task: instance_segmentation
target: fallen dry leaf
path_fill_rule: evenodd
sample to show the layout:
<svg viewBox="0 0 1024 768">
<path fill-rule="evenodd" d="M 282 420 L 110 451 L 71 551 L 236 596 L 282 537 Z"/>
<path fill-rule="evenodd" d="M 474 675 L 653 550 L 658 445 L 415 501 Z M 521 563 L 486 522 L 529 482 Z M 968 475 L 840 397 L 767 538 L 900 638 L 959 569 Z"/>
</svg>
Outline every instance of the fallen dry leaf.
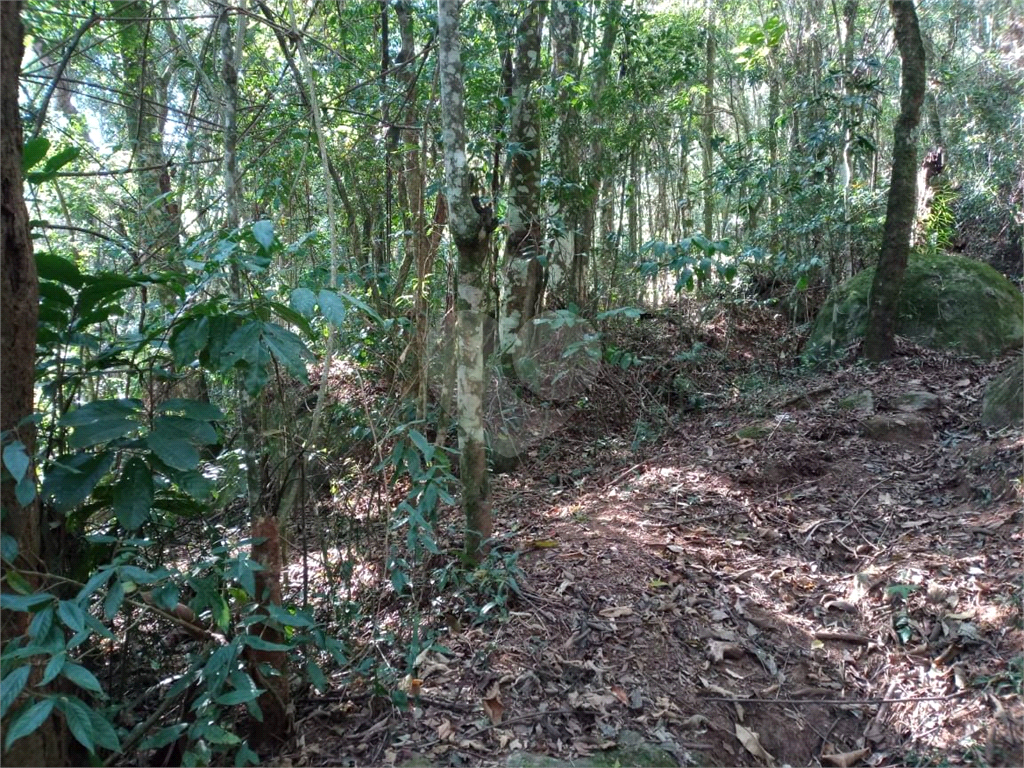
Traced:
<svg viewBox="0 0 1024 768">
<path fill-rule="evenodd" d="M 859 761 L 870 753 L 870 749 L 863 748 L 852 752 L 829 754 L 823 754 L 821 758 L 823 763 L 841 768 L 848 768 Z"/>
<path fill-rule="evenodd" d="M 770 765 L 774 765 L 776 759 L 766 751 L 760 743 L 758 733 L 750 730 L 737 723 L 735 726 L 735 733 L 738 739 L 745 749 L 753 755 L 768 762 Z"/>
<path fill-rule="evenodd" d="M 628 695 L 624 689 L 619 686 L 611 686 L 610 690 L 620 701 L 623 705 L 628 705 L 629 699 Z"/>
</svg>

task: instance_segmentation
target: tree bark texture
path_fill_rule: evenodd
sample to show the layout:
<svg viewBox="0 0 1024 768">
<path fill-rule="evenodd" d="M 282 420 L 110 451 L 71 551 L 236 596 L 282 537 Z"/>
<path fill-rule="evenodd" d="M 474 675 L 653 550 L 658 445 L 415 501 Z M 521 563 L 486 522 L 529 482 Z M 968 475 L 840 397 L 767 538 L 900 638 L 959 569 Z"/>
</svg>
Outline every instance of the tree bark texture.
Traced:
<svg viewBox="0 0 1024 768">
<path fill-rule="evenodd" d="M 443 127 L 442 138 L 451 237 L 458 251 L 457 343 L 457 412 L 462 490 L 462 504 L 466 519 L 465 556 L 471 562 L 477 562 L 484 556 L 492 527 L 483 409 L 485 395 L 483 314 L 486 283 L 486 266 L 490 235 L 494 227 L 493 210 L 482 205 L 475 196 L 467 166 L 463 68 L 461 58 L 459 28 L 460 0 L 438 0 L 438 62 L 440 73 L 441 107 Z"/>
<path fill-rule="evenodd" d="M 917 143 L 926 82 L 926 56 L 913 0 L 892 0 L 890 8 L 894 23 L 894 31 L 902 62 L 900 113 L 895 123 L 893 146 L 893 160 L 881 249 L 872 287 L 867 328 L 864 345 L 864 355 L 871 361 L 884 361 L 892 356 L 899 298 L 910 249 L 910 241 L 916 208 Z"/>
<path fill-rule="evenodd" d="M 540 199 L 540 162 L 541 146 L 539 111 L 534 90 L 540 74 L 540 43 L 547 3 L 539 0 L 531 0 L 516 30 L 516 45 L 510 121 L 508 173 L 509 195 L 507 215 L 508 234 L 506 243 L 499 327 L 499 337 L 502 351 L 509 352 L 515 345 L 518 331 L 540 311 L 545 281 L 545 270 L 541 261 L 543 241 Z"/>
<path fill-rule="evenodd" d="M 21 165 L 24 136 L 19 112 L 18 82 L 24 46 L 20 13 L 22 2 L 0 2 L 0 234 L 0 383 L 0 429 L 4 436 L 4 445 L 16 440 L 22 443 L 31 462 L 35 455 L 36 431 L 33 420 L 36 341 L 39 304 L 39 286 L 23 189 Z M 37 497 L 26 506 L 18 503 L 14 482 L 5 479 L 0 486 L 0 505 L 3 511 L 3 531 L 17 540 L 19 553 L 15 566 L 30 571 L 43 571 L 41 508 Z M 35 732 L 15 742 L 1 758 L 4 766 L 67 765 L 69 757 L 66 733 L 55 711 Z M 30 614 L 5 612 L 0 617 L 0 645 L 26 633 Z M 40 665 L 31 672 L 30 684 L 40 679 L 44 657 L 35 657 Z M 0 724 L 0 745 L 6 733 L 6 721 Z M 17 701 L 9 708 L 12 713 L 20 710 L 21 702 Z M 34 481 L 34 461 L 27 470 Z M 26 577 L 36 587 L 37 579 Z M 7 569 L 2 573 L 6 584 Z"/>
</svg>

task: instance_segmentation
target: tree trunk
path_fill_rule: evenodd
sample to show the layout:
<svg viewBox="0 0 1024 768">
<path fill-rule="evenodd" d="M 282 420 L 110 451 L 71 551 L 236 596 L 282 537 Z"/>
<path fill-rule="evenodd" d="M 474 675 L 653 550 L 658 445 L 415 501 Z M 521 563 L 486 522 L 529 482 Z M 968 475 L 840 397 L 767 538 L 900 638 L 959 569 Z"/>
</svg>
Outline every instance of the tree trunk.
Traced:
<svg viewBox="0 0 1024 768">
<path fill-rule="evenodd" d="M 443 150 L 451 236 L 458 252 L 458 296 L 456 305 L 458 329 L 457 365 L 457 416 L 459 436 L 462 504 L 466 519 L 465 555 L 469 562 L 477 562 L 484 556 L 492 528 L 483 410 L 486 387 L 483 353 L 483 308 L 486 286 L 486 267 L 490 236 L 495 226 L 493 209 L 483 206 L 475 196 L 467 165 L 463 67 L 461 60 L 459 26 L 460 0 L 438 0 L 438 65 L 440 73 Z"/>
<path fill-rule="evenodd" d="M 714 191 L 712 178 L 713 170 L 713 147 L 715 123 L 714 100 L 715 74 L 715 26 L 714 3 L 710 8 L 706 34 L 706 54 L 704 87 L 705 89 L 703 107 L 703 174 L 704 178 L 703 213 L 703 235 L 709 240 L 714 240 Z"/>
<path fill-rule="evenodd" d="M 36 340 L 39 303 L 39 286 L 23 192 L 21 167 L 23 136 L 19 111 L 18 80 L 24 48 L 19 2 L 0 2 L 0 234 L 0 296 L 0 379 L 4 383 L 0 406 L 0 431 L 4 436 L 3 447 L 20 440 L 30 463 L 25 475 L 34 483 L 36 431 L 33 420 Z M 23 506 L 15 493 L 16 483 L 7 476 L 0 485 L 0 504 L 4 512 L 4 533 L 16 539 L 19 548 L 15 567 L 35 572 L 42 570 L 42 519 L 38 495 Z M 68 740 L 59 718 L 54 711 L 33 733 L 16 741 L 3 755 L 2 764 L 15 766 L 46 765 L 56 766 L 68 764 Z M 0 617 L 0 643 L 4 644 L 26 633 L 31 614 L 4 612 Z M 40 665 L 32 671 L 31 682 L 38 681 L 43 671 Z M 0 723 L 0 744 L 6 732 L 7 721 Z M 19 701 L 10 706 L 10 712 L 21 711 Z M 25 577 L 34 588 L 40 586 L 34 577 Z M 6 587 L 8 574 L 6 563 L 2 572 Z M 35 657 L 42 665 L 43 657 Z"/>
<path fill-rule="evenodd" d="M 902 62 L 901 109 L 894 128 L 892 172 L 881 249 L 872 287 L 864 349 L 864 354 L 870 361 L 883 361 L 892 356 L 899 295 L 910 249 L 910 240 L 916 207 L 917 142 L 926 80 L 925 53 L 913 0 L 892 0 L 890 7 L 894 22 L 895 35 Z"/>
<path fill-rule="evenodd" d="M 263 461 L 257 408 L 239 373 L 235 382 L 239 400 L 238 409 L 245 457 L 247 494 L 253 541 L 251 557 L 263 567 L 257 575 L 255 598 L 262 607 L 281 604 L 282 547 L 278 520 L 268 513 L 263 495 Z M 224 93 L 224 168 L 225 227 L 229 231 L 237 230 L 241 221 L 240 173 L 237 160 L 238 68 L 242 42 L 245 38 L 246 16 L 239 16 L 237 32 L 232 36 L 229 8 L 222 7 L 219 25 Z M 263 722 L 253 730 L 251 742 L 257 749 L 268 750 L 281 746 L 290 735 L 293 728 L 285 652 L 260 650 L 249 647 L 247 651 L 250 673 L 259 688 L 264 689 L 257 702 L 263 714 Z M 250 626 L 250 632 L 271 643 L 282 643 L 284 639 L 280 630 L 271 624 L 257 623 Z M 241 275 L 237 264 L 232 264 L 230 277 L 232 298 L 238 303 L 242 300 Z M 271 670 L 265 675 L 261 668 Z"/>
<path fill-rule="evenodd" d="M 531 0 L 517 29 L 509 139 L 508 184 L 510 192 L 506 219 L 508 230 L 505 252 L 499 327 L 499 338 L 502 351 L 507 354 L 515 347 L 518 331 L 540 311 L 545 281 L 545 270 L 541 262 L 543 239 L 540 210 L 540 157 L 541 149 L 538 107 L 534 90 L 540 71 L 540 40 L 547 3 L 537 0 Z"/>
</svg>

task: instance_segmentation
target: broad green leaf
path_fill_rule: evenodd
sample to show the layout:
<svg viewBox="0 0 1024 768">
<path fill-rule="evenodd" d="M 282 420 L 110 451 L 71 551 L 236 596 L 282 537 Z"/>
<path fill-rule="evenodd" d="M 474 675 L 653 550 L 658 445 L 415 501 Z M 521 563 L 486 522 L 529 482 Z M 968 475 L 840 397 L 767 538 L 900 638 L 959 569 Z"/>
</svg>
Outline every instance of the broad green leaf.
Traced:
<svg viewBox="0 0 1024 768">
<path fill-rule="evenodd" d="M 223 413 L 215 404 L 191 399 L 175 398 L 163 402 L 154 410 L 160 414 L 173 414 L 185 419 L 204 422 L 219 421 L 225 418 Z"/>
<path fill-rule="evenodd" d="M 336 292 L 326 289 L 322 289 L 318 295 L 318 302 L 321 312 L 326 319 L 334 325 L 340 328 L 344 322 L 346 314 L 346 309 L 344 303 Z"/>
<path fill-rule="evenodd" d="M 6 533 L 0 533 L 0 558 L 7 563 L 14 563 L 19 551 L 19 546 L 17 540 L 12 536 Z"/>
<path fill-rule="evenodd" d="M 93 401 L 67 414 L 61 421 L 62 426 L 75 428 L 69 442 L 73 448 L 83 448 L 113 440 L 124 436 L 138 427 L 137 419 L 142 405 L 140 401 L 133 399 Z"/>
<path fill-rule="evenodd" d="M 76 427 L 69 439 L 69 445 L 73 448 L 82 449 L 106 443 L 125 436 L 137 429 L 139 425 L 135 420 L 124 418 L 111 418 L 109 419 L 99 420 Z"/>
<path fill-rule="evenodd" d="M 328 689 L 328 682 L 320 666 L 312 659 L 308 659 L 305 666 L 306 675 L 310 682 L 317 691 L 322 694 Z"/>
<path fill-rule="evenodd" d="M 25 476 L 16 484 L 15 491 L 16 500 L 23 506 L 27 506 L 35 499 L 36 493 L 36 486 L 31 476 Z"/>
<path fill-rule="evenodd" d="M 58 311 L 58 307 L 63 308 L 71 308 L 75 305 L 75 300 L 65 288 L 54 282 L 49 282 L 44 280 L 40 282 L 40 293 L 41 315 L 43 305 L 57 305 L 50 308 L 52 318 L 66 318 L 67 315 Z"/>
<path fill-rule="evenodd" d="M 26 685 L 31 669 L 30 665 L 23 665 L 15 669 L 0 681 L 0 719 L 6 718 L 9 708 L 15 701 Z"/>
<path fill-rule="evenodd" d="M 40 162 L 50 149 L 50 141 L 46 138 L 40 136 L 29 140 L 23 145 L 22 164 L 22 172 L 23 174 Z"/>
<path fill-rule="evenodd" d="M 289 651 L 289 645 L 270 642 L 256 635 L 248 634 L 242 637 L 242 643 L 257 650 L 266 651 Z"/>
<path fill-rule="evenodd" d="M 60 696 L 57 701 L 57 707 L 64 715 L 68 728 L 76 740 L 86 748 L 90 754 L 95 753 L 95 745 L 93 739 L 91 709 L 76 697 L 68 696 Z"/>
<path fill-rule="evenodd" d="M 54 707 L 55 703 L 53 699 L 44 699 L 35 703 L 18 713 L 7 726 L 7 733 L 4 746 L 5 750 L 9 750 L 12 744 L 19 739 L 29 735 L 37 730 L 49 717 Z"/>
<path fill-rule="evenodd" d="M 81 148 L 76 146 L 69 146 L 62 149 L 58 152 L 47 159 L 44 169 L 44 173 L 54 173 L 58 171 L 66 165 L 72 162 L 80 156 L 81 152 Z"/>
<path fill-rule="evenodd" d="M 280 606 L 269 604 L 265 606 L 269 616 L 283 626 L 300 627 L 312 627 L 316 625 L 309 617 L 299 613 L 293 613 Z"/>
<path fill-rule="evenodd" d="M 15 440 L 4 447 L 2 457 L 4 465 L 17 483 L 24 477 L 30 465 L 30 459 L 26 453 L 24 444 L 20 441 Z"/>
<path fill-rule="evenodd" d="M 115 730 L 108 720 L 95 709 L 89 708 L 90 723 L 92 728 L 92 735 L 97 746 L 114 752 L 118 752 L 122 749 L 119 739 Z"/>
<path fill-rule="evenodd" d="M 168 573 L 166 569 L 160 568 L 155 572 L 151 572 L 137 566 L 129 565 L 125 565 L 117 568 L 118 574 L 122 581 L 129 581 L 139 585 L 145 585 L 155 583 L 167 577 Z"/>
<path fill-rule="evenodd" d="M 173 725 L 162 728 L 152 735 L 141 742 L 139 746 L 139 751 L 158 749 L 176 741 L 187 728 L 187 724 L 183 723 L 178 723 Z"/>
<path fill-rule="evenodd" d="M 59 457 L 46 467 L 42 489 L 42 497 L 51 501 L 57 511 L 66 513 L 80 505 L 92 492 L 101 479 L 106 475 L 113 463 L 115 456 L 113 452 L 104 451 L 96 454 L 88 453 L 77 453 Z"/>
<path fill-rule="evenodd" d="M 182 438 L 196 444 L 207 445 L 215 444 L 220 440 L 216 430 L 208 421 L 192 419 L 176 415 L 159 415 L 153 421 L 153 432 L 165 433 L 169 437 Z"/>
<path fill-rule="evenodd" d="M 245 362 L 252 366 L 261 365 L 263 358 L 260 341 L 264 323 L 256 321 L 250 321 L 245 323 L 235 331 L 227 342 L 221 361 L 222 368 L 226 370 L 241 362 Z"/>
<path fill-rule="evenodd" d="M 306 318 L 312 318 L 314 313 L 317 300 L 316 294 L 308 288 L 297 288 L 292 291 L 290 295 L 290 306 Z"/>
<path fill-rule="evenodd" d="M 383 320 L 377 312 L 364 302 L 348 294 L 341 294 L 346 300 L 361 310 L 377 322 L 382 324 Z"/>
<path fill-rule="evenodd" d="M 116 580 L 112 584 L 108 592 L 103 601 L 104 615 L 107 620 L 112 620 L 117 613 L 125 597 L 125 589 L 123 584 L 120 580 Z"/>
<path fill-rule="evenodd" d="M 65 626 L 74 632 L 81 632 L 85 627 L 85 612 L 79 604 L 74 601 L 62 600 L 58 605 L 58 616 Z"/>
<path fill-rule="evenodd" d="M 86 668 L 77 664 L 72 663 L 65 665 L 60 674 L 74 684 L 79 687 L 93 692 L 105 697 L 102 687 L 96 677 Z"/>
<path fill-rule="evenodd" d="M 52 627 L 55 613 L 52 603 L 35 614 L 29 625 L 27 632 L 28 636 L 36 639 L 37 643 L 43 645 Z"/>
<path fill-rule="evenodd" d="M 129 531 L 135 531 L 148 520 L 153 504 L 154 491 L 152 474 L 149 468 L 142 459 L 135 457 L 128 461 L 113 491 L 113 510 L 120 524 Z"/>
<path fill-rule="evenodd" d="M 187 437 L 170 434 L 166 431 L 159 431 L 155 430 L 147 436 L 147 445 L 160 460 L 172 468 L 183 471 L 193 470 L 199 463 L 201 458 L 198 452 Z"/>
<path fill-rule="evenodd" d="M 265 251 L 270 251 L 274 243 L 274 226 L 272 220 L 262 219 L 253 223 L 251 227 L 251 231 L 254 238 Z"/>
<path fill-rule="evenodd" d="M 190 318 L 176 325 L 169 342 L 170 347 L 174 357 L 175 364 L 180 367 L 187 366 L 199 357 L 201 352 L 206 348 L 209 340 L 210 324 L 210 319 L 205 316 Z"/>
<path fill-rule="evenodd" d="M 306 360 L 313 359 L 313 355 L 298 336 L 290 331 L 273 323 L 265 323 L 263 330 L 264 341 L 267 347 L 277 360 L 294 376 L 302 382 L 308 382 L 308 374 L 306 366 Z"/>
<path fill-rule="evenodd" d="M 58 653 L 53 656 L 47 664 L 42 677 L 39 681 L 37 685 L 41 687 L 47 685 L 59 675 L 67 662 L 67 657 L 66 653 Z"/>
</svg>

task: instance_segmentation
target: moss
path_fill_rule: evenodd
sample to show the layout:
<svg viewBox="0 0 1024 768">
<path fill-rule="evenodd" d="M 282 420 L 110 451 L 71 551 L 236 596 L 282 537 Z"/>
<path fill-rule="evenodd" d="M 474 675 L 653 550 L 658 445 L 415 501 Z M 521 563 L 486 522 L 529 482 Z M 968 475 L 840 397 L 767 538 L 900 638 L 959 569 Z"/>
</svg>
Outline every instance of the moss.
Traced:
<svg viewBox="0 0 1024 768">
<path fill-rule="evenodd" d="M 962 256 L 942 254 L 919 254 L 911 257 L 904 279 L 899 305 L 896 333 L 925 346 L 940 349 L 954 349 L 986 359 L 992 359 L 1010 348 L 1019 348 L 1024 342 L 1024 302 L 1017 288 L 989 265 Z M 819 313 L 806 348 L 805 357 L 808 361 L 820 360 L 839 353 L 850 344 L 863 337 L 867 325 L 868 301 L 874 273 L 872 269 L 861 272 L 834 290 Z"/>
</svg>

